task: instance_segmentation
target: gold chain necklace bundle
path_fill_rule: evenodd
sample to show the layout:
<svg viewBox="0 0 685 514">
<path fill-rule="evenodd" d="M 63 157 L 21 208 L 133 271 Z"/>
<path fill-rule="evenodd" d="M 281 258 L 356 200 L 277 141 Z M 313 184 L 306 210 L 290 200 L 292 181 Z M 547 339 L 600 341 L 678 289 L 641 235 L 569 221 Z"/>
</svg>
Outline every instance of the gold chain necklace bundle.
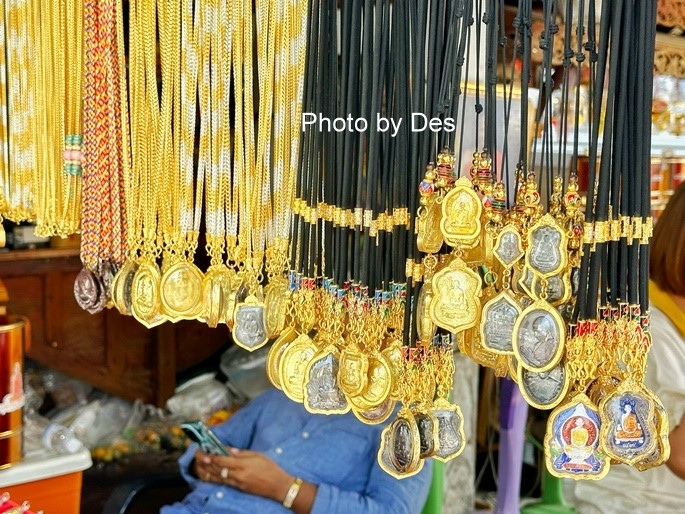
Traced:
<svg viewBox="0 0 685 514">
<path fill-rule="evenodd" d="M 2 58 L 4 65 L 1 80 L 3 84 L 0 100 L 5 108 L 2 111 L 2 125 L 3 157 L 0 163 L 2 167 L 0 190 L 0 217 L 18 222 L 34 219 L 39 190 L 36 160 L 36 151 L 34 135 L 38 121 L 37 108 L 36 68 L 26 63 L 36 63 L 37 59 L 35 48 L 29 43 L 36 40 L 35 28 L 32 17 L 35 10 L 32 0 L 22 0 L 4 3 L 4 15 L 2 21 Z M 4 230 L 2 236 L 4 245 Z"/>
<path fill-rule="evenodd" d="M 82 125 L 81 121 L 83 81 L 83 2 L 76 0 L 36 7 L 33 13 L 35 29 L 39 37 L 37 41 L 36 95 L 37 109 L 40 114 L 35 130 L 36 148 L 42 149 L 37 154 L 38 191 L 36 207 L 36 234 L 44 236 L 60 235 L 65 236 L 77 232 L 80 226 L 82 139 Z M 68 63 L 68 66 L 54 66 L 58 62 Z"/>
<path fill-rule="evenodd" d="M 268 342 L 268 337 L 279 333 L 278 320 L 283 320 L 292 199 L 294 192 L 294 170 L 299 158 L 297 139 L 303 83 L 307 2 L 261 3 L 255 11 L 250 1 L 217 6 L 213 1 L 186 1 L 172 6 L 165 2 L 129 2 L 130 171 L 125 165 L 124 184 L 128 217 L 127 259 L 114 278 L 112 302 L 123 313 L 133 315 L 148 328 L 168 320 L 199 319 L 213 326 L 223 322 L 233 330 L 235 342 L 252 350 Z M 203 216 L 209 268 L 204 274 L 195 264 Z M 266 316 L 266 293 L 272 306 L 276 316 Z M 270 278 L 269 290 L 262 291 L 264 274 Z"/>
<path fill-rule="evenodd" d="M 77 277 L 74 286 L 74 294 L 79 305 L 93 314 L 111 303 L 113 280 L 116 272 L 123 263 L 127 252 L 125 178 L 128 159 L 123 132 L 124 121 L 127 116 L 121 93 L 125 77 L 120 74 L 125 63 L 123 43 L 119 33 L 122 13 L 120 0 L 86 0 L 83 4 L 84 62 L 82 151 L 77 144 L 80 138 L 70 137 L 71 147 L 65 155 L 69 154 L 68 173 L 82 175 L 83 195 L 81 218 L 81 258 L 84 268 Z"/>
</svg>

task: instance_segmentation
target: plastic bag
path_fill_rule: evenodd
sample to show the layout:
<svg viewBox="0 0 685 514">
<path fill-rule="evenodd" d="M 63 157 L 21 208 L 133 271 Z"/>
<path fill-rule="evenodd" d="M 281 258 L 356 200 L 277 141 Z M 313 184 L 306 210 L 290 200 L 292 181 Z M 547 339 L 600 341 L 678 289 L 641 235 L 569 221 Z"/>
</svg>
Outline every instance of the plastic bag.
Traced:
<svg viewBox="0 0 685 514">
<path fill-rule="evenodd" d="M 166 407 L 173 414 L 186 420 L 205 420 L 215 411 L 228 408 L 230 401 L 228 390 L 223 384 L 215 379 L 214 373 L 208 373 L 199 376 L 177 387 L 174 395 L 167 402 Z"/>
<path fill-rule="evenodd" d="M 86 403 L 89 395 L 93 388 L 89 384 L 73 378 L 68 377 L 54 370 L 46 370 L 42 372 L 43 384 L 45 392 L 50 394 L 54 401 L 56 410 L 60 410 L 74 405 Z"/>
</svg>

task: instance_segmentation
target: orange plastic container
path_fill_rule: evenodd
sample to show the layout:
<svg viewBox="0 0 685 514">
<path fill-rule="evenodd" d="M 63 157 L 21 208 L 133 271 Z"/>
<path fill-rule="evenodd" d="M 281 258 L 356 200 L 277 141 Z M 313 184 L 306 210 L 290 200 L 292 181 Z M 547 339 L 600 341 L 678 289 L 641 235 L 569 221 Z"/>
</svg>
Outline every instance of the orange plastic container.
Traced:
<svg viewBox="0 0 685 514">
<path fill-rule="evenodd" d="M 86 448 L 74 454 L 57 454 L 44 449 L 37 449 L 27 454 L 24 460 L 8 469 L 0 471 L 0 493 L 7 491 L 13 501 L 18 502 L 28 501 L 33 511 L 43 510 L 45 514 L 79 514 L 82 480 L 82 471 L 90 467 L 92 463 L 89 452 Z"/>
<path fill-rule="evenodd" d="M 82 478 L 82 472 L 79 471 L 50 478 L 3 488 L 2 491 L 8 491 L 12 500 L 20 503 L 27 500 L 30 504 L 32 512 L 41 510 L 46 514 L 79 514 Z"/>
</svg>

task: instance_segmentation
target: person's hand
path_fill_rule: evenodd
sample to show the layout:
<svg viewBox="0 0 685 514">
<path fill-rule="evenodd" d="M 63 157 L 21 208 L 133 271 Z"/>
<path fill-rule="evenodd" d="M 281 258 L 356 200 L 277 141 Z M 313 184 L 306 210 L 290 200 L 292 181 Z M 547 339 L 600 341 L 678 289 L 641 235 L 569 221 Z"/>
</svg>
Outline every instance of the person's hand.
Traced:
<svg viewBox="0 0 685 514">
<path fill-rule="evenodd" d="M 223 456 L 211 455 L 198 451 L 195 457 L 195 468 L 197 476 L 202 480 L 230 486 L 247 493 L 270 498 L 282 503 L 294 478 L 273 461 L 261 453 L 252 451 L 231 449 L 229 456 Z"/>
<path fill-rule="evenodd" d="M 212 463 L 212 459 L 213 455 L 206 453 L 201 450 L 197 450 L 195 453 L 192 469 L 193 474 L 202 481 L 209 482 L 221 483 L 221 479 L 220 475 L 215 474 L 215 468 Z"/>
</svg>

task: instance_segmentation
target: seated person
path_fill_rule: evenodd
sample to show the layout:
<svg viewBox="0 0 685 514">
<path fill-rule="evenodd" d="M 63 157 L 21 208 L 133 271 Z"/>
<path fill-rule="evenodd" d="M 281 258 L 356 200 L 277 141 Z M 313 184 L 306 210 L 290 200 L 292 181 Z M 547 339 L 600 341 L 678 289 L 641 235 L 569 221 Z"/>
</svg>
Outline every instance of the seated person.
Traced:
<svg viewBox="0 0 685 514">
<path fill-rule="evenodd" d="M 271 389 L 260 395 L 222 424 L 212 429 L 218 438 L 229 447 L 230 455 L 226 457 L 205 454 L 193 443 L 179 460 L 182 474 L 194 490 L 181 502 L 162 508 L 161 514 L 220 513 L 245 513 L 262 514 L 291 512 L 283 504 L 297 477 L 303 481 L 290 509 L 298 514 L 316 513 L 335 514 L 419 514 L 426 500 L 431 476 L 430 458 L 417 475 L 399 480 L 384 472 L 378 464 L 377 457 L 383 425 L 367 425 L 356 419 L 352 413 L 341 415 L 310 414 L 302 405 L 289 400 L 281 391 Z"/>
</svg>

